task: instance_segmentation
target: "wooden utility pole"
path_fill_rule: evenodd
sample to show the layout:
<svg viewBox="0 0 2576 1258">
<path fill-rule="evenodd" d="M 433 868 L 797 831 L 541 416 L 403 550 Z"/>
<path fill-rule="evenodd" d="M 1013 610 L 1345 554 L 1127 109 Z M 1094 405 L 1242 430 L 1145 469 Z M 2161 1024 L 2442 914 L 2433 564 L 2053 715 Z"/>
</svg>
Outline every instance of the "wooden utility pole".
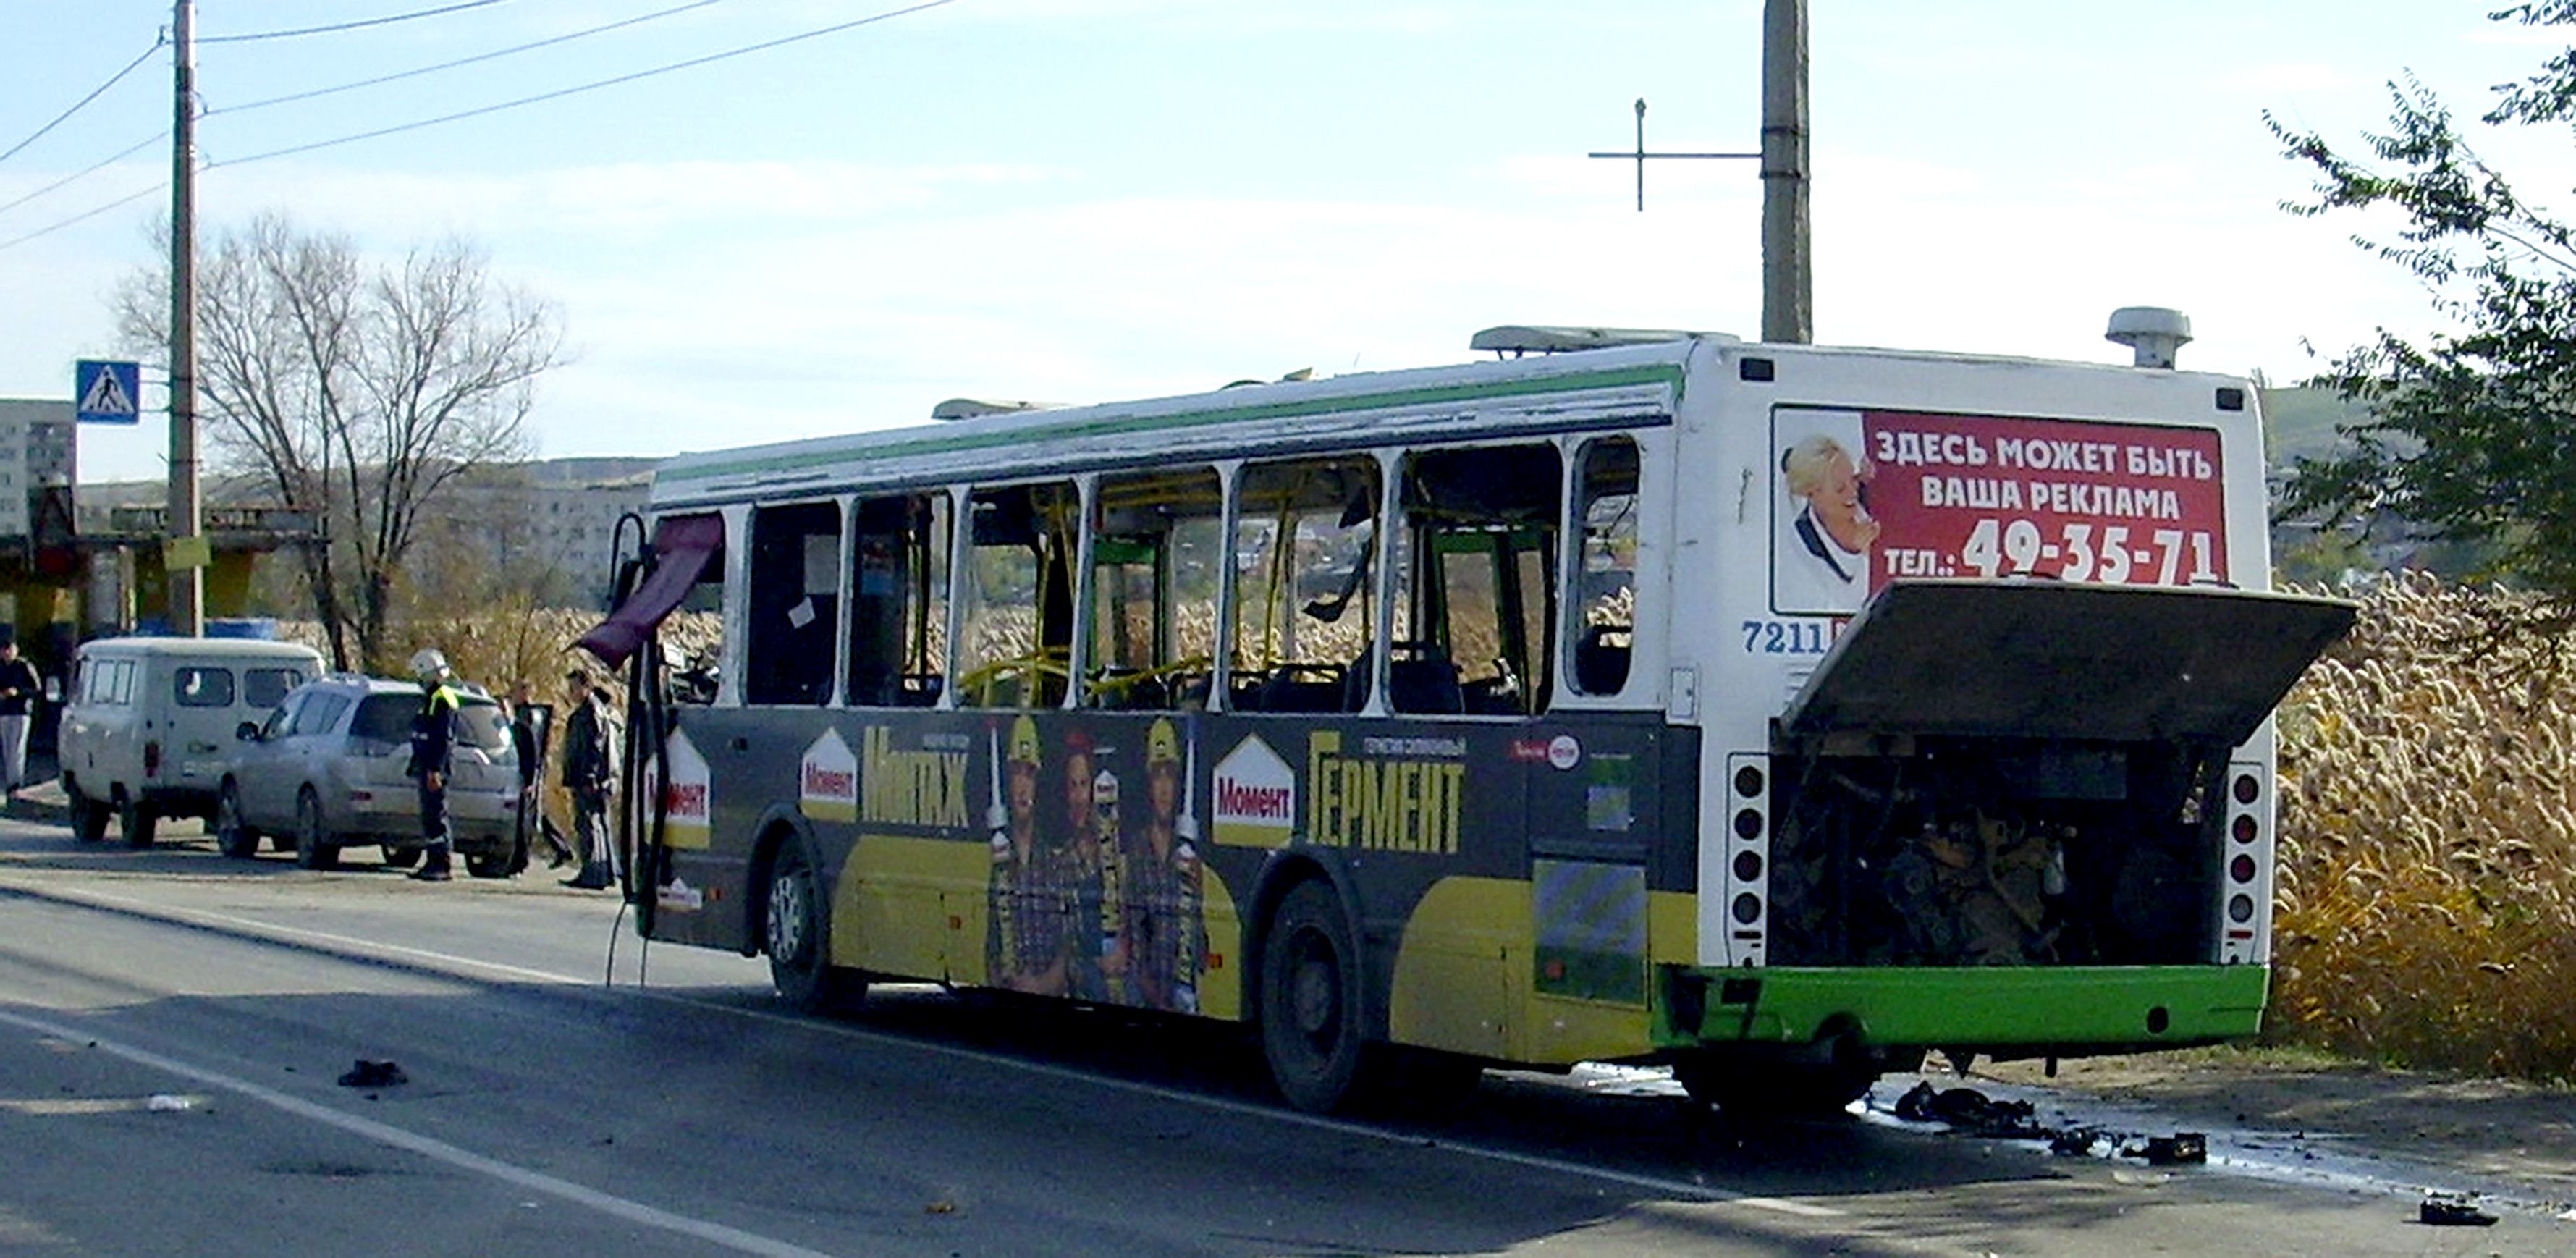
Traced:
<svg viewBox="0 0 2576 1258">
<path fill-rule="evenodd" d="M 194 363 L 193 182 L 194 165 L 193 0 L 175 0 L 173 29 L 175 102 L 173 128 L 169 361 L 170 385 L 169 480 L 166 499 L 168 544 L 164 549 L 170 632 L 191 637 L 203 634 L 203 558 L 200 554 L 200 483 L 197 454 Z"/>
</svg>

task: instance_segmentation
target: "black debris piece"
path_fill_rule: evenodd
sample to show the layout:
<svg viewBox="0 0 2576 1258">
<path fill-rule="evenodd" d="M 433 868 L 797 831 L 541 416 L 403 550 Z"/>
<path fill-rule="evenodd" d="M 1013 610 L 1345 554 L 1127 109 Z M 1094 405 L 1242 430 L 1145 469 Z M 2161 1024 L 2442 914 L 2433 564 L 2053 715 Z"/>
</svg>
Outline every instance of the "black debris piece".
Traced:
<svg viewBox="0 0 2576 1258">
<path fill-rule="evenodd" d="M 342 1087 L 363 1088 L 385 1087 L 407 1083 L 408 1077 L 398 1064 L 391 1060 L 357 1059 L 351 1069 L 339 1076 L 337 1083 Z"/>
<path fill-rule="evenodd" d="M 2193 1132 L 2177 1132 L 2171 1137 L 2148 1137 L 2140 1154 L 2150 1165 L 2163 1166 L 2190 1164 L 2205 1164 L 2207 1160 L 2207 1142 L 2205 1133 Z"/>
<path fill-rule="evenodd" d="M 2034 1107 L 2028 1101 L 1997 1101 L 1971 1088 L 1936 1090 L 1926 1081 L 1903 1095 L 1895 1105 L 1895 1116 L 1910 1121 L 1942 1122 L 1973 1135 L 2000 1138 L 2039 1138 L 2049 1134 L 2036 1124 Z"/>
<path fill-rule="evenodd" d="M 2419 1222 L 2426 1225 L 2439 1226 L 2492 1226 L 2498 1221 L 2496 1216 L 2477 1207 L 2467 1197 L 2440 1195 L 2426 1197 L 2419 1207 Z"/>
</svg>

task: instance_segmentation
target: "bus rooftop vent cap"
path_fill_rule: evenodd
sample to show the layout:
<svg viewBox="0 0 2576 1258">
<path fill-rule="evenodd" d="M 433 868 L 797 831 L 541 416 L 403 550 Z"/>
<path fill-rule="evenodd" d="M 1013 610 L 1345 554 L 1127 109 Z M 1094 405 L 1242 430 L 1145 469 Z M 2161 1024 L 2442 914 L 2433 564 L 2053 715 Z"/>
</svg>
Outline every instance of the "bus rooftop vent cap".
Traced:
<svg viewBox="0 0 2576 1258">
<path fill-rule="evenodd" d="M 2105 335 L 2107 340 L 2130 347 L 2134 355 L 2134 366 L 2146 368 L 2173 369 L 2180 346 L 2193 339 L 2188 316 L 2177 310 L 2159 307 L 2138 306 L 2117 309 L 2111 315 Z"/>
</svg>

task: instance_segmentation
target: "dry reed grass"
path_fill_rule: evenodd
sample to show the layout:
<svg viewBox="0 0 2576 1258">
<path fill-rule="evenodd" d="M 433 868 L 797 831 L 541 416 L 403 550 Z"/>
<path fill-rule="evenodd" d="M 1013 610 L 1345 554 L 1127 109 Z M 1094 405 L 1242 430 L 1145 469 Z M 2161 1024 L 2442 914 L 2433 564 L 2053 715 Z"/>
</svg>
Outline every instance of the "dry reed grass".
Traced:
<svg viewBox="0 0 2576 1258">
<path fill-rule="evenodd" d="M 2497 611 L 2513 611 L 2521 595 L 2473 590 L 2410 574 L 2367 595 L 2352 637 L 2309 670 L 2281 710 L 2281 809 L 2273 1003 L 2266 1036 L 2402 1065 L 2449 1068 L 2553 1082 L 2576 1077 L 2576 893 L 2576 788 L 2568 757 L 2576 745 L 2576 681 L 2550 667 L 2556 643 L 2526 635 L 2498 638 L 2481 632 Z"/>
</svg>

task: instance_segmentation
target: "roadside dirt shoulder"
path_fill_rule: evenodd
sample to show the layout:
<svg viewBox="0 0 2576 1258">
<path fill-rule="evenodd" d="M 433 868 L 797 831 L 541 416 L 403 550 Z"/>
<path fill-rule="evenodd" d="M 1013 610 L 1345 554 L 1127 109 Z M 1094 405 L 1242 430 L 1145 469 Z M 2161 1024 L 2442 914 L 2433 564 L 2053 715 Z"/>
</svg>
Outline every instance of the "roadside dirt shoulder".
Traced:
<svg viewBox="0 0 2576 1258">
<path fill-rule="evenodd" d="M 2565 1208 L 2576 1203 L 2576 1091 L 2510 1082 L 2292 1059 L 2260 1050 L 2217 1049 L 2065 1061 L 2052 1081 L 2038 1061 L 1980 1065 L 1969 1078 L 2091 1094 L 2117 1103 L 2143 1105 L 2216 1128 L 2272 1133 L 2306 1145 L 2335 1142 L 2406 1162 L 2456 1171 L 2473 1180 L 2509 1185 L 2529 1201 Z"/>
</svg>

